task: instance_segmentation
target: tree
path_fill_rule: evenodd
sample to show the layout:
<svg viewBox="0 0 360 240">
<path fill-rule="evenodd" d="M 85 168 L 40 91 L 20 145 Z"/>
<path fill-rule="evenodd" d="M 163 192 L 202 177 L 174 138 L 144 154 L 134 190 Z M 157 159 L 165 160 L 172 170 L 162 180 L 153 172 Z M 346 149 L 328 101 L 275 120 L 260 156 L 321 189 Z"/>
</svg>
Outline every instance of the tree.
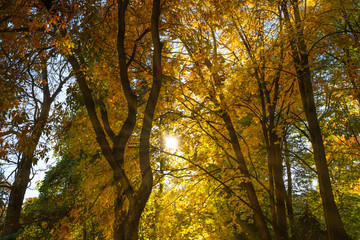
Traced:
<svg viewBox="0 0 360 240">
<path fill-rule="evenodd" d="M 226 1 L 206 0 L 198 1 L 122 0 L 114 1 L 69 1 L 33 1 L 29 6 L 20 1 L 13 5 L 3 4 L 0 10 L 1 58 L 3 80 L 0 84 L 1 155 L 4 164 L 18 159 L 24 149 L 17 146 L 38 130 L 30 128 L 29 119 L 41 112 L 41 101 L 66 78 L 75 79 L 66 87 L 66 103 L 60 103 L 48 113 L 47 124 L 39 125 L 44 136 L 51 136 L 52 145 L 44 145 L 42 136 L 34 149 L 33 159 L 45 159 L 46 149 L 51 148 L 59 159 L 58 166 L 52 168 L 40 186 L 41 196 L 27 201 L 20 218 L 23 239 L 38 238 L 175 239 L 304 239 L 325 238 L 326 228 L 329 239 L 349 239 L 357 235 L 359 187 L 358 161 L 359 137 L 357 62 L 359 4 L 354 0 L 306 1 Z M 177 149 L 166 149 L 164 142 L 165 135 L 176 135 L 179 145 Z M 54 220 L 47 217 L 49 211 L 54 212 Z M 27 174 L 19 173 L 22 178 Z"/>
<path fill-rule="evenodd" d="M 53 46 L 47 42 L 47 33 L 37 22 L 38 16 L 32 13 L 34 7 L 21 3 L 8 3 L 3 6 L 8 11 L 2 14 L 1 28 L 2 40 L 1 44 L 2 56 L 2 70 L 1 75 L 6 79 L 1 83 L 10 90 L 5 97 L 7 103 L 11 104 L 2 105 L 4 120 L 1 131 L 2 142 L 6 143 L 4 160 L 16 163 L 16 170 L 10 193 L 2 235 L 4 236 L 15 233 L 21 228 L 19 220 L 25 193 L 30 180 L 32 165 L 37 163 L 39 157 L 45 159 L 47 146 L 41 142 L 41 137 L 50 134 L 49 123 L 53 116 L 52 107 L 63 86 L 71 78 L 65 74 L 68 70 L 64 61 Z M 13 38 L 17 41 L 10 41 L 11 44 L 5 45 L 4 42 Z"/>
<path fill-rule="evenodd" d="M 82 94 L 89 117 L 96 135 L 96 139 L 101 149 L 102 153 L 109 164 L 113 171 L 116 188 L 114 232 L 114 239 L 138 239 L 138 228 L 141 215 L 151 192 L 153 180 L 153 174 L 150 166 L 149 145 L 152 123 L 156 105 L 160 90 L 162 78 L 161 57 L 162 44 L 159 37 L 160 0 L 155 0 L 152 5 L 151 28 L 150 26 L 153 43 L 153 82 L 144 112 L 142 128 L 140 135 L 140 144 L 139 159 L 141 175 L 141 182 L 139 188 L 135 189 L 124 169 L 126 146 L 133 132 L 136 122 L 139 98 L 131 86 L 133 80 L 129 79 L 128 70 L 133 59 L 127 59 L 125 44 L 126 28 L 126 12 L 130 1 L 118 1 L 117 9 L 118 13 L 118 24 L 117 47 L 119 66 L 119 76 L 123 92 L 127 102 L 127 108 L 128 114 L 118 134 L 114 133 L 108 120 L 106 107 L 101 108 L 101 121 L 96 112 L 96 105 L 86 79 L 86 72 L 82 71 L 82 67 L 87 67 L 86 60 L 74 50 L 74 54 L 68 54 L 67 57 L 75 73 L 76 79 Z M 113 146 L 111 148 L 108 139 L 112 142 Z M 133 54 L 137 54 L 135 46 Z"/>
<path fill-rule="evenodd" d="M 12 183 L 4 226 L 3 236 L 17 232 L 20 227 L 19 218 L 26 189 L 30 180 L 30 173 L 32 168 L 32 164 L 37 162 L 36 155 L 41 154 L 43 157 L 45 153 L 37 152 L 37 147 L 41 137 L 46 128 L 52 104 L 57 96 L 60 92 L 62 87 L 69 78 L 62 78 L 62 75 L 57 81 L 54 69 L 48 69 L 48 60 L 54 52 L 50 50 L 49 56 L 44 59 L 36 59 L 38 66 L 34 65 L 27 66 L 23 70 L 25 73 L 20 81 L 21 86 L 17 86 L 20 90 L 23 97 L 19 103 L 26 104 L 26 107 L 18 109 L 9 109 L 8 115 L 9 122 L 3 126 L 4 136 L 15 145 L 12 146 L 16 148 L 15 156 L 8 155 L 9 159 L 16 157 L 18 159 L 11 159 L 16 162 L 17 168 L 13 183 Z M 12 59 L 7 59 L 9 65 L 12 64 Z M 39 64 L 42 69 L 40 74 L 38 70 Z M 64 69 L 60 70 L 60 74 L 63 74 Z M 42 100 L 37 96 L 42 94 Z M 8 137 L 11 132 L 12 137 Z"/>
<path fill-rule="evenodd" d="M 322 135 L 317 115 L 312 84 L 312 80 L 308 52 L 304 36 L 302 21 L 300 14 L 300 7 L 298 1 L 293 1 L 291 2 L 294 18 L 294 23 L 291 22 L 291 18 L 286 1 L 281 1 L 281 8 L 283 12 L 286 25 L 290 35 L 289 40 L 291 47 L 294 64 L 296 70 L 301 97 L 308 124 L 312 146 L 314 150 L 314 159 L 316 164 L 321 196 L 323 203 L 324 214 L 327 226 L 328 234 L 329 239 L 350 239 L 346 232 L 334 199 L 326 158 Z"/>
</svg>

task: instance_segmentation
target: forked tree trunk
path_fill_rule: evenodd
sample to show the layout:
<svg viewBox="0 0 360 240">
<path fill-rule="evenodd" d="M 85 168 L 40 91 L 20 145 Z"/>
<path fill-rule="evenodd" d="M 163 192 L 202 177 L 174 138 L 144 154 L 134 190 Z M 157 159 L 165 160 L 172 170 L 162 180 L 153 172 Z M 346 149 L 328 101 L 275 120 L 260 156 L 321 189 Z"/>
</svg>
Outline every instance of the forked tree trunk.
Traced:
<svg viewBox="0 0 360 240">
<path fill-rule="evenodd" d="M 81 65 L 86 65 L 86 61 L 79 55 L 75 58 L 72 54 L 67 56 L 76 75 L 76 78 L 83 96 L 90 120 L 96 135 L 96 139 L 106 160 L 112 169 L 116 188 L 116 196 L 114 204 L 114 211 L 115 219 L 113 227 L 114 231 L 113 236 L 115 240 L 137 240 L 141 215 L 144 209 L 151 192 L 153 183 L 153 175 L 150 163 L 150 137 L 153 119 L 162 83 L 161 54 L 162 48 L 159 35 L 160 0 L 153 0 L 151 23 L 151 31 L 153 43 L 153 82 L 144 112 L 143 122 L 140 137 L 140 145 L 139 154 L 140 170 L 142 178 L 140 186 L 138 190 L 134 189 L 124 169 L 126 146 L 130 137 L 133 133 L 136 122 L 138 101 L 136 94 L 132 91 L 128 74 L 129 61 L 126 54 L 124 44 L 126 27 L 125 20 L 126 10 L 130 0 L 118 1 L 118 27 L 117 46 L 119 62 L 119 73 L 124 95 L 125 95 L 128 106 L 128 112 L 127 117 L 120 131 L 117 135 L 113 132 L 108 119 L 106 108 L 100 109 L 101 117 L 101 123 L 95 107 L 95 101 L 87 84 L 85 74 L 81 70 Z M 111 148 L 108 138 L 113 143 Z"/>
<path fill-rule="evenodd" d="M 138 195 L 139 197 L 135 196 L 128 201 L 128 208 L 124 210 L 124 203 L 125 197 L 121 192 L 119 195 L 119 191 L 121 191 L 121 187 L 117 191 L 117 199 L 118 201 L 115 206 L 115 213 L 114 232 L 113 237 L 114 235 L 114 240 L 137 240 L 138 238 L 139 227 L 141 215 L 145 207 L 148 198 L 150 194 L 146 195 L 147 194 Z"/>
</svg>

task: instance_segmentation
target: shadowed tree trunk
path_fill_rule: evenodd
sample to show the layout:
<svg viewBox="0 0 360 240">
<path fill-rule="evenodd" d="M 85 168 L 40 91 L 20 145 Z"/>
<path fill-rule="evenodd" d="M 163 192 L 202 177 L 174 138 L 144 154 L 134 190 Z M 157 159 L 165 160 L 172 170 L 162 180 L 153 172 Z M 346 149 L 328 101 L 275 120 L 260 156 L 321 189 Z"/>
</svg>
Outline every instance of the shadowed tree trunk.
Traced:
<svg viewBox="0 0 360 240">
<path fill-rule="evenodd" d="M 162 48 L 159 35 L 160 0 L 154 0 L 152 5 L 151 32 L 153 44 L 153 82 L 144 112 L 144 116 L 140 136 L 140 147 L 139 154 L 140 170 L 142 179 L 139 189 L 135 190 L 125 172 L 124 167 L 126 146 L 130 137 L 133 133 L 137 117 L 138 99 L 136 94 L 131 88 L 128 72 L 129 64 L 132 59 L 128 60 L 125 50 L 125 31 L 126 21 L 125 17 L 127 8 L 129 4 L 129 0 L 118 0 L 118 26 L 117 47 L 119 62 L 119 73 L 122 86 L 123 92 L 127 101 L 127 108 L 128 112 L 127 117 L 120 131 L 117 135 L 113 132 L 109 122 L 106 109 L 101 109 L 101 121 L 97 114 L 94 99 L 88 86 L 86 79 L 85 73 L 81 71 L 81 66 L 86 64 L 85 59 L 80 55 L 75 56 L 71 55 L 67 56 L 76 75 L 77 81 L 85 102 L 89 117 L 96 135 L 96 139 L 106 160 L 112 169 L 116 188 L 115 208 L 114 209 L 115 219 L 113 227 L 115 240 L 137 240 L 139 227 L 140 218 L 151 192 L 153 183 L 153 175 L 150 164 L 149 142 L 153 119 L 162 82 L 161 54 Z M 107 138 L 108 137 L 112 143 L 112 148 Z M 127 207 L 123 206 L 127 203 Z"/>
<path fill-rule="evenodd" d="M 34 162 L 34 154 L 48 119 L 52 103 L 61 90 L 62 87 L 68 78 L 66 80 L 61 82 L 52 96 L 50 93 L 49 84 L 42 84 L 42 89 L 43 99 L 40 106 L 40 113 L 34 116 L 34 124 L 33 124 L 30 137 L 25 133 L 22 134 L 22 138 L 18 141 L 22 143 L 20 150 L 21 152 L 14 181 L 11 187 L 11 190 L 9 198 L 9 203 L 7 209 L 2 235 L 5 236 L 16 233 L 21 227 L 19 220 L 26 190 L 30 180 L 30 176 L 32 165 Z M 47 66 L 46 63 L 42 73 L 42 80 L 47 83 L 48 83 L 48 77 Z M 35 79 L 31 80 L 35 82 Z M 36 98 L 34 101 L 38 101 Z"/>
<path fill-rule="evenodd" d="M 299 4 L 298 0 L 291 1 L 293 13 L 294 27 L 291 22 L 291 17 L 287 7 L 287 1 L 281 1 L 281 7 L 290 36 L 289 35 L 290 44 L 298 81 L 302 102 L 308 125 L 312 147 L 314 151 L 314 158 L 317 170 L 320 192 L 329 240 L 345 240 L 350 239 L 345 230 L 342 220 L 335 202 L 330 179 L 323 140 L 316 109 L 312 84 L 312 80 L 310 66 L 307 49 L 303 33 L 303 29 L 300 15 Z"/>
<path fill-rule="evenodd" d="M 241 148 L 237 134 L 230 116 L 226 110 L 222 110 L 221 117 L 225 124 L 229 135 L 231 144 L 235 154 L 235 159 L 238 165 L 238 168 L 247 180 L 241 183 L 242 186 L 245 190 L 250 203 L 249 205 L 252 209 L 254 213 L 255 223 L 259 231 L 261 239 L 266 240 L 266 239 L 271 240 L 270 232 L 266 223 L 266 218 L 262 210 L 258 199 L 256 193 L 254 186 L 251 180 L 252 178 L 249 171 L 243 154 Z M 220 100 L 224 99 L 223 93 L 221 91 L 221 76 L 217 73 L 212 72 L 213 68 L 211 63 L 209 59 L 205 59 L 205 64 L 212 73 L 212 76 L 214 80 L 215 86 L 217 88 L 220 90 Z M 214 96 L 210 96 L 210 98 L 217 106 L 221 106 Z"/>
<path fill-rule="evenodd" d="M 265 240 L 268 239 L 270 240 L 271 238 L 268 228 L 266 224 L 265 217 L 263 213 L 260 205 L 253 185 L 251 181 L 251 177 L 246 164 L 238 139 L 237 134 L 233 126 L 230 116 L 225 112 L 221 115 L 226 125 L 227 130 L 228 130 L 231 141 L 232 146 L 235 152 L 236 158 L 241 174 L 246 178 L 250 180 L 242 183 L 242 187 L 243 186 L 247 194 L 250 204 L 253 209 L 254 214 L 255 222 L 260 232 L 261 239 Z"/>
<path fill-rule="evenodd" d="M 292 181 L 291 164 L 289 154 L 288 145 L 286 139 L 286 135 L 284 138 L 285 158 L 286 169 L 287 177 L 287 191 L 286 200 L 287 214 L 289 221 L 292 238 L 293 237 L 295 236 L 294 215 L 293 205 L 292 186 Z"/>
<path fill-rule="evenodd" d="M 279 52 L 278 67 L 271 81 L 273 88 L 268 87 L 269 76 L 266 76 L 266 61 L 264 52 L 260 52 L 260 57 L 256 58 L 251 45 L 245 33 L 238 27 L 238 33 L 241 40 L 244 45 L 249 57 L 254 65 L 254 74 L 258 87 L 259 96 L 261 104 L 261 124 L 267 152 L 268 164 L 269 188 L 270 206 L 270 210 L 272 217 L 272 224 L 275 234 L 277 240 L 288 240 L 286 212 L 286 193 L 283 174 L 283 161 L 281 145 L 280 146 L 281 136 L 277 136 L 276 127 L 280 125 L 278 119 L 282 110 L 282 107 L 277 107 L 278 103 L 281 72 L 283 68 L 284 52 L 283 44 L 282 44 Z M 281 20 L 280 22 L 280 36 L 282 33 Z M 264 27 L 260 26 L 262 33 Z"/>
</svg>

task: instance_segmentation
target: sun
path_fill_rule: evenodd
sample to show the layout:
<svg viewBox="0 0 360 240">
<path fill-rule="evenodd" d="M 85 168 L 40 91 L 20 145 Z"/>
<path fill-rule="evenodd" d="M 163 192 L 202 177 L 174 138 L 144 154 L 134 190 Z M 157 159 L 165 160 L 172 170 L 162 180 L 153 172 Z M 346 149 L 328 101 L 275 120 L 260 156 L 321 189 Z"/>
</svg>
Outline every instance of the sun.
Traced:
<svg viewBox="0 0 360 240">
<path fill-rule="evenodd" d="M 165 147 L 168 151 L 169 150 L 173 151 L 177 149 L 178 145 L 178 139 L 176 137 L 172 136 L 167 136 L 165 139 Z"/>
</svg>

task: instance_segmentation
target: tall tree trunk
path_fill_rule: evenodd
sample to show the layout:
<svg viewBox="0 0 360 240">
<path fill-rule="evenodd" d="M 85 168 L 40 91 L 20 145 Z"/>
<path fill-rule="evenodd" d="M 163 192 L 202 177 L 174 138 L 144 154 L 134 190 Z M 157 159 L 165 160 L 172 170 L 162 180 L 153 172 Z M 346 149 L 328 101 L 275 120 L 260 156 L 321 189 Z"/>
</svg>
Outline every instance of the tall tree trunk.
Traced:
<svg viewBox="0 0 360 240">
<path fill-rule="evenodd" d="M 345 230 L 342 220 L 335 202 L 330 179 L 326 158 L 325 150 L 323 142 L 322 135 L 317 115 L 312 84 L 312 80 L 306 44 L 304 39 L 298 1 L 294 0 L 292 3 L 292 7 L 294 14 L 295 28 L 291 24 L 290 15 L 288 11 L 286 1 L 282 1 L 281 7 L 285 17 L 286 24 L 290 31 L 290 44 L 297 75 L 298 82 L 303 106 L 307 120 L 312 145 L 314 153 L 314 158 L 317 170 L 320 191 L 329 240 L 345 240 L 350 239 Z"/>
<path fill-rule="evenodd" d="M 286 212 L 286 193 L 283 172 L 283 162 L 282 151 L 280 143 L 281 139 L 277 134 L 274 127 L 275 117 L 276 101 L 270 102 L 270 93 L 263 89 L 264 91 L 260 90 L 261 99 L 263 112 L 262 127 L 266 144 L 268 161 L 269 188 L 270 202 L 270 209 L 272 217 L 272 223 L 276 238 L 279 240 L 284 240 L 288 239 Z M 269 105 L 268 109 L 269 115 L 267 118 L 266 109 L 266 105 Z M 268 103 L 264 103 L 266 98 Z M 278 82 L 276 81 L 276 87 Z"/>
<path fill-rule="evenodd" d="M 50 110 L 51 105 L 56 95 L 59 91 L 57 89 L 57 93 L 51 97 L 49 88 L 47 84 L 44 84 L 43 89 L 43 99 L 41 107 L 40 115 L 35 119 L 34 124 L 32 128 L 32 133 L 30 137 L 23 133 L 24 139 L 23 140 L 28 146 L 22 146 L 21 154 L 21 158 L 18 164 L 14 182 L 11 188 L 7 210 L 4 225 L 4 229 L 2 236 L 10 235 L 16 233 L 21 227 L 19 220 L 24 199 L 26 190 L 28 185 L 30 181 L 30 175 L 32 167 L 34 155 L 37 146 L 47 121 Z M 42 72 L 43 81 L 47 81 L 47 72 L 46 65 Z"/>
<path fill-rule="evenodd" d="M 270 93 L 265 87 L 264 74 L 260 74 L 260 69 L 257 69 L 256 74 L 255 74 L 258 81 L 259 90 L 262 107 L 262 118 L 261 123 L 267 150 L 268 163 L 270 203 L 272 218 L 272 223 L 277 240 L 284 240 L 288 239 L 286 212 L 286 193 L 283 175 L 283 161 L 281 145 L 280 146 L 281 138 L 277 134 L 275 128 L 275 112 L 277 104 L 278 93 L 280 76 L 280 72 L 277 73 L 277 77 L 274 79 L 275 87 L 273 98 L 271 98 Z"/>
<path fill-rule="evenodd" d="M 238 139 L 237 135 L 230 117 L 227 112 L 223 112 L 222 117 L 225 123 L 231 139 L 231 143 L 233 147 L 238 165 L 238 167 L 243 175 L 249 180 L 242 183 L 242 184 L 247 194 L 250 204 L 253 209 L 254 213 L 255 222 L 259 230 L 261 238 L 264 240 L 270 240 L 271 238 L 268 227 L 267 228 L 265 217 L 263 213 L 260 205 L 253 185 L 251 181 L 251 177 L 246 164 Z"/>
<path fill-rule="evenodd" d="M 246 35 L 239 27 L 238 32 L 239 36 L 244 45 L 249 57 L 254 65 L 254 76 L 258 84 L 259 96 L 261 104 L 261 111 L 262 117 L 261 121 L 262 129 L 267 150 L 268 164 L 269 187 L 270 209 L 272 220 L 272 224 L 275 234 L 277 240 L 288 240 L 285 198 L 286 200 L 286 195 L 285 186 L 283 176 L 283 165 L 282 150 L 280 144 L 281 139 L 277 134 L 275 130 L 276 124 L 276 113 L 279 91 L 279 83 L 283 66 L 284 52 L 283 44 L 281 44 L 279 55 L 279 65 L 274 78 L 272 81 L 273 91 L 273 95 L 270 94 L 272 90 L 268 90 L 266 78 L 266 66 L 265 53 L 264 51 L 260 51 L 259 59 L 256 58 Z M 260 33 L 264 30 L 264 26 L 260 25 Z M 280 18 L 280 33 L 282 33 L 281 20 Z"/>
<path fill-rule="evenodd" d="M 292 183 L 291 164 L 290 159 L 288 153 L 288 147 L 286 139 L 286 137 L 284 137 L 284 142 L 285 154 L 285 160 L 287 176 L 287 193 L 286 197 L 287 215 L 289 220 L 291 233 L 292 237 L 295 237 L 294 226 L 294 215 L 293 206 L 292 187 Z"/>
<path fill-rule="evenodd" d="M 19 220 L 23 202 L 26 190 L 29 183 L 29 178 L 32 165 L 32 157 L 23 157 L 20 161 L 18 168 L 13 185 L 12 185 L 10 194 L 9 198 L 9 202 L 6 213 L 3 236 L 6 236 L 15 233 L 20 229 L 20 225 Z"/>
<path fill-rule="evenodd" d="M 289 238 L 287 230 L 288 228 L 287 224 L 286 211 L 286 193 L 284 181 L 283 170 L 283 162 L 282 151 L 280 143 L 281 139 L 280 138 L 275 131 L 274 123 L 275 119 L 275 108 L 276 104 L 274 102 L 269 108 L 269 124 L 266 124 L 264 120 L 262 120 L 262 126 L 266 143 L 268 161 L 269 181 L 269 186 L 270 203 L 272 218 L 272 223 L 274 230 L 276 239 L 280 240 L 284 240 Z M 266 113 L 263 114 L 266 116 Z"/>
<path fill-rule="evenodd" d="M 269 158 L 273 160 L 271 160 L 273 168 L 273 176 L 269 176 L 274 178 L 275 187 L 276 205 L 276 210 L 277 228 L 275 232 L 276 238 L 279 240 L 284 240 L 288 239 L 286 211 L 286 194 L 283 176 L 283 160 L 281 154 L 280 140 L 278 136 L 273 132 L 271 137 L 269 137 L 273 139 L 270 142 L 270 154 Z"/>
<path fill-rule="evenodd" d="M 260 237 L 264 240 L 271 239 L 270 233 L 268 227 L 266 223 L 266 218 L 262 211 L 260 204 L 257 197 L 256 192 L 251 180 L 251 176 L 247 167 L 247 165 L 241 149 L 238 137 L 232 121 L 227 111 L 222 109 L 221 117 L 226 125 L 232 146 L 235 153 L 235 158 L 238 165 L 238 170 L 249 180 L 241 183 L 246 192 L 248 198 L 252 209 L 254 213 L 255 223 L 260 233 Z M 215 86 L 221 90 L 221 76 L 216 72 L 211 72 L 214 79 Z M 209 59 L 205 59 L 205 64 L 210 71 L 212 71 L 212 64 Z M 219 102 L 214 97 L 210 95 L 210 98 L 216 105 L 220 106 Z M 224 96 L 222 92 L 220 92 L 220 100 L 224 100 Z"/>
</svg>

